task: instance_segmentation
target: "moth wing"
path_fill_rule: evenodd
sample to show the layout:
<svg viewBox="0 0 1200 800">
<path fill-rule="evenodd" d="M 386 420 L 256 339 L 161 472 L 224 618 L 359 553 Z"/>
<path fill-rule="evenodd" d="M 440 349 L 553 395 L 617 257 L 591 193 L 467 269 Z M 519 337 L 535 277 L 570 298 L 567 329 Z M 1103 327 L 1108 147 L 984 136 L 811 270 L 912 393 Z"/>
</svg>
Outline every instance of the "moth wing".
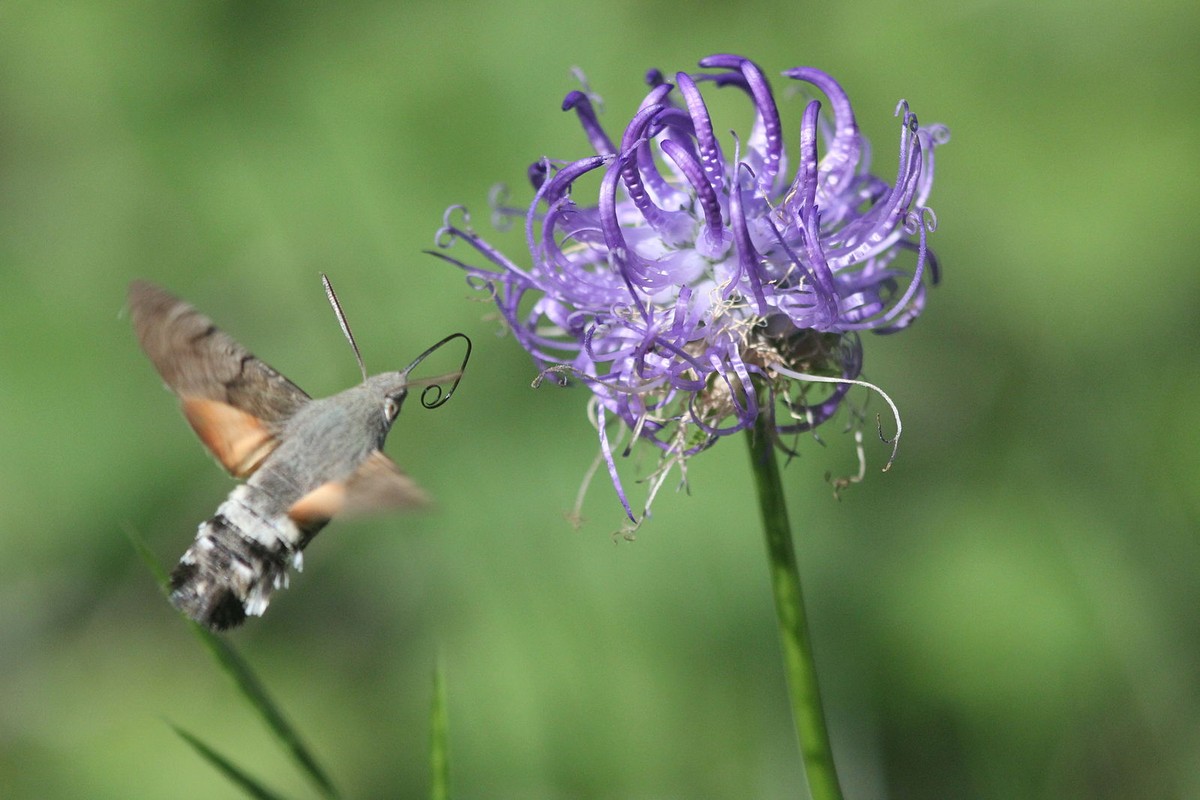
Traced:
<svg viewBox="0 0 1200 800">
<path fill-rule="evenodd" d="M 375 449 L 356 470 L 343 480 L 330 481 L 318 487 L 299 499 L 289 510 L 288 516 L 302 527 L 325 522 L 338 515 L 362 515 L 394 509 L 418 507 L 429 502 L 428 495 L 383 452 Z"/>
<path fill-rule="evenodd" d="M 311 399 L 305 392 L 216 327 L 210 319 L 185 302 L 151 283 L 136 281 L 130 285 L 128 299 L 134 330 L 141 346 L 168 387 L 179 396 L 185 416 L 201 440 L 221 464 L 235 476 L 243 478 L 254 472 L 275 446 L 284 422 Z"/>
<path fill-rule="evenodd" d="M 392 460 L 381 451 L 375 450 L 346 481 L 346 503 L 341 514 L 367 514 L 396 509 L 413 508 L 428 504 L 430 499 L 427 493 Z"/>
</svg>

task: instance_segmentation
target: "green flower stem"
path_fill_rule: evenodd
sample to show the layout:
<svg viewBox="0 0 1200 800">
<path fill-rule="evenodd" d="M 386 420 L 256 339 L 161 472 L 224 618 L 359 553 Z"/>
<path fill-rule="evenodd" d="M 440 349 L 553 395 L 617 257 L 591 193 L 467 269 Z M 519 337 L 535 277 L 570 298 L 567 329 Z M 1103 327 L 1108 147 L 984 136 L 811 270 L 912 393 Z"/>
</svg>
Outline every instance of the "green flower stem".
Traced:
<svg viewBox="0 0 1200 800">
<path fill-rule="evenodd" d="M 755 428 L 748 432 L 751 459 L 764 526 L 772 585 L 784 655 L 794 722 L 812 800 L 842 800 L 843 796 L 839 785 L 821 702 L 797 565 L 779 470 L 766 415 L 759 414 Z"/>
</svg>

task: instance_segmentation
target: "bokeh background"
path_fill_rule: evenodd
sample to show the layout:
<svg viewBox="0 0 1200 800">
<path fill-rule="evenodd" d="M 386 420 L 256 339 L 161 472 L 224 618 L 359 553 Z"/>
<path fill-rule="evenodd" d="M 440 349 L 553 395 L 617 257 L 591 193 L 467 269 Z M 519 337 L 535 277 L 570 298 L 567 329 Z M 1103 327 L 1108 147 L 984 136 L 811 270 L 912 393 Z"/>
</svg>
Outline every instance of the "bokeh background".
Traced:
<svg viewBox="0 0 1200 800">
<path fill-rule="evenodd" d="M 827 69 L 848 89 L 882 175 L 895 173 L 896 100 L 951 128 L 932 198 L 944 278 L 919 324 L 898 338 L 868 337 L 866 372 L 901 404 L 906 429 L 897 465 L 883 476 L 884 445 L 869 445 L 869 479 L 835 501 L 823 475 L 854 469 L 852 443 L 831 426 L 785 473 L 836 754 L 849 798 L 1200 798 L 1200 598 L 1197 266 L 1198 27 L 1195 3 L 1052 2 L 583 4 L 527 0 L 487 6 L 452 2 L 344 3 L 318 10 L 284 3 L 5 3 L 0 6 L 0 797 L 217 798 L 240 796 L 168 728 L 184 726 L 295 798 L 313 794 L 162 597 L 125 536 L 136 531 L 164 563 L 173 563 L 232 484 L 205 455 L 136 346 L 122 309 L 127 281 L 146 277 L 169 286 L 314 395 L 351 386 L 358 373 L 319 288 L 318 271 L 331 273 L 372 371 L 399 367 L 441 335 L 460 329 L 476 339 L 475 359 L 456 399 L 436 412 L 407 406 L 387 449 L 439 498 L 428 514 L 335 524 L 309 549 L 306 569 L 265 616 L 231 635 L 349 797 L 426 796 L 431 673 L 440 659 L 448 683 L 452 777 L 459 798 L 787 798 L 802 791 L 745 448 L 735 438 L 692 462 L 689 495 L 664 491 L 636 541 L 613 543 L 621 512 L 603 477 L 592 488 L 578 532 L 563 519 L 596 448 L 581 389 L 528 388 L 535 371 L 453 269 L 426 255 L 446 205 L 466 202 L 486 232 L 488 188 L 504 180 L 526 202 L 525 166 L 543 155 L 572 159 L 590 152 L 573 116 L 557 110 L 578 65 L 606 100 L 605 126 L 619 131 L 643 94 L 644 69 L 685 70 L 713 51 L 748 54 L 772 74 L 805 63 Z M 801 105 L 783 109 L 793 145 Z M 519 259 L 519 235 L 493 237 Z"/>
</svg>

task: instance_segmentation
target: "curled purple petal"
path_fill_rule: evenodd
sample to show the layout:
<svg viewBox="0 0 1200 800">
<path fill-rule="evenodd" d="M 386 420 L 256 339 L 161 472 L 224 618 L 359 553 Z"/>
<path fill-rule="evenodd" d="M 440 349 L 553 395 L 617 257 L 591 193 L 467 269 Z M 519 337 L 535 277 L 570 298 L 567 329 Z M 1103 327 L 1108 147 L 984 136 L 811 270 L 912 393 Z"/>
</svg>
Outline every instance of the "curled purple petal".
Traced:
<svg viewBox="0 0 1200 800">
<path fill-rule="evenodd" d="M 602 128 L 596 115 L 591 101 L 583 91 L 575 90 L 567 94 L 562 104 L 562 111 L 575 110 L 586 135 L 598 155 L 610 155 L 616 152 L 612 142 Z"/>
</svg>

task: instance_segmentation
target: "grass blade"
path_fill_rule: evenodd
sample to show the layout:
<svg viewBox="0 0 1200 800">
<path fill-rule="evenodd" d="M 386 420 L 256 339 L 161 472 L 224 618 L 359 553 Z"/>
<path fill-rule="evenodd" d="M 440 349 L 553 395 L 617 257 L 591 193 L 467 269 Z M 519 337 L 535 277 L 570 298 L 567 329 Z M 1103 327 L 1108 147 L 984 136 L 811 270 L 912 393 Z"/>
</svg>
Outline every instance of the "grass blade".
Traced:
<svg viewBox="0 0 1200 800">
<path fill-rule="evenodd" d="M 327 774 L 321 767 L 248 664 L 225 640 L 197 622 L 187 620 L 195 634 L 233 681 L 268 728 L 324 797 L 336 800 L 339 794 Z M 164 594 L 168 594 L 168 575 L 139 535 L 127 525 L 124 530 L 135 551 L 155 577 Z"/>
<path fill-rule="evenodd" d="M 165 570 L 146 544 L 143 538 L 130 525 L 126 524 L 121 527 L 136 553 L 154 577 L 161 590 L 166 595 L 169 578 Z"/>
<path fill-rule="evenodd" d="M 233 681 L 275 737 L 324 796 L 331 799 L 340 797 L 332 782 L 280 709 L 246 661 L 222 638 L 201 625 L 189 620 L 193 631 Z"/>
<path fill-rule="evenodd" d="M 172 729 L 200 755 L 248 795 L 261 800 L 283 800 L 282 796 L 270 791 L 254 778 L 191 734 L 175 725 L 171 724 Z"/>
<path fill-rule="evenodd" d="M 449 774 L 448 723 L 444 674 L 440 660 L 435 669 L 433 679 L 433 694 L 431 712 L 431 800 L 450 800 Z"/>
</svg>

